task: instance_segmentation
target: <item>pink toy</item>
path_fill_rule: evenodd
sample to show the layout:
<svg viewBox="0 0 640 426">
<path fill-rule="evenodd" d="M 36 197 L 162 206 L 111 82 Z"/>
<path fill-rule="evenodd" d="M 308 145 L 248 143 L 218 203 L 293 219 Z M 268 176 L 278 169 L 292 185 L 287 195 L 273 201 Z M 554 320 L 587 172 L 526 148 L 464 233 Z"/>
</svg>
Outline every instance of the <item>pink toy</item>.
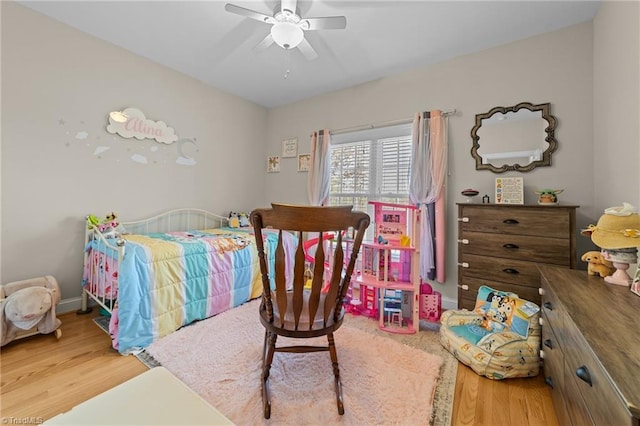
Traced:
<svg viewBox="0 0 640 426">
<path fill-rule="evenodd" d="M 419 313 L 420 319 L 424 319 L 428 321 L 435 322 L 439 321 L 441 314 L 441 293 L 433 290 L 430 284 L 426 283 L 422 283 L 420 286 L 420 296 Z"/>
<path fill-rule="evenodd" d="M 420 310 L 419 314 L 421 319 L 424 319 L 433 322 L 438 322 L 441 315 L 441 293 L 433 290 L 430 284 L 426 283 L 422 283 L 420 286 L 420 302 L 419 306 Z"/>
</svg>

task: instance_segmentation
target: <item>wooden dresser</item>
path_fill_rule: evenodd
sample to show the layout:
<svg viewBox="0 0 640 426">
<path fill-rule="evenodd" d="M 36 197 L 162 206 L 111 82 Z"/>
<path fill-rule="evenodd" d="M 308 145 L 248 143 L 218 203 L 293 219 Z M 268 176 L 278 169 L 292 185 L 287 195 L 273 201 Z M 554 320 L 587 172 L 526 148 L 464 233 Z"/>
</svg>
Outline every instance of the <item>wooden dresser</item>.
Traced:
<svg viewBox="0 0 640 426">
<path fill-rule="evenodd" d="M 540 280 L 537 264 L 549 264 L 575 268 L 576 264 L 576 243 L 575 206 L 506 205 L 458 203 L 458 309 L 466 308 L 470 310 L 474 309 L 478 288 L 483 284 L 499 290 L 514 292 L 522 298 L 540 304 L 540 296 L 538 291 Z"/>
<path fill-rule="evenodd" d="M 552 395 L 559 423 L 563 425 L 640 425 L 640 297 L 635 295 L 626 287 L 605 283 L 602 278 L 590 276 L 584 271 L 540 265 L 541 276 L 542 314 L 541 312 L 543 369 L 547 384 L 552 387 Z"/>
</svg>

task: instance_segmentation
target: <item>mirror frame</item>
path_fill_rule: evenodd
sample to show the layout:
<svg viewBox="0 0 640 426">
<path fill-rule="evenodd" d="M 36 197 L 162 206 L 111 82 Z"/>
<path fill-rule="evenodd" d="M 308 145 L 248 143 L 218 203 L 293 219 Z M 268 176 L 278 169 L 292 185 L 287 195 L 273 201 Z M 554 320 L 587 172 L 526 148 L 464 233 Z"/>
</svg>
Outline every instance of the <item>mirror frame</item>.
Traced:
<svg viewBox="0 0 640 426">
<path fill-rule="evenodd" d="M 551 166 L 551 155 L 557 148 L 557 141 L 554 134 L 556 126 L 556 118 L 550 112 L 550 103 L 538 104 L 537 105 L 526 102 L 522 102 L 514 106 L 508 107 L 498 107 L 492 108 L 489 112 L 482 114 L 477 114 L 475 124 L 471 131 L 471 137 L 473 141 L 473 145 L 471 149 L 471 155 L 476 161 L 476 170 L 490 170 L 495 173 L 501 173 L 512 170 L 513 171 L 528 172 L 539 166 Z M 480 147 L 479 142 L 480 138 L 477 133 L 481 126 L 483 119 L 487 119 L 496 113 L 506 114 L 508 112 L 516 112 L 521 109 L 526 109 L 533 112 L 537 111 L 541 111 L 543 119 L 547 121 L 548 125 L 545 129 L 546 134 L 545 141 L 549 144 L 547 148 L 544 152 L 541 160 L 535 161 L 523 166 L 516 164 L 505 164 L 498 168 L 492 164 L 483 164 L 481 156 L 477 152 Z"/>
</svg>

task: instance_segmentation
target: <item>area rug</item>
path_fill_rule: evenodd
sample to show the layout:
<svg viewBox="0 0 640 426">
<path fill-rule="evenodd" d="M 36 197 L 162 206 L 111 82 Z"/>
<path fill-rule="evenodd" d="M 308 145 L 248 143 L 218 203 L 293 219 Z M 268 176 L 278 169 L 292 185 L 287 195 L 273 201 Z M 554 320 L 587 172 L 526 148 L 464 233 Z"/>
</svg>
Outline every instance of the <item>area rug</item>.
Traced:
<svg viewBox="0 0 640 426">
<path fill-rule="evenodd" d="M 255 300 L 214 317 L 183 328 L 149 346 L 145 352 L 238 425 L 331 425 L 335 424 L 356 425 L 450 425 L 457 362 L 438 344 L 437 325 L 421 324 L 421 331 L 413 335 L 401 335 L 382 332 L 377 327 L 377 322 L 369 318 L 348 316 L 343 325 L 335 334 L 343 389 L 345 413 L 342 417 L 337 412 L 331 362 L 327 352 L 303 354 L 276 353 L 271 371 L 272 416 L 269 421 L 263 420 L 260 383 L 261 357 L 264 329 L 258 319 L 258 301 Z M 296 343 L 291 339 L 282 339 L 281 343 Z M 318 339 L 318 345 L 327 342 L 325 337 Z"/>
</svg>

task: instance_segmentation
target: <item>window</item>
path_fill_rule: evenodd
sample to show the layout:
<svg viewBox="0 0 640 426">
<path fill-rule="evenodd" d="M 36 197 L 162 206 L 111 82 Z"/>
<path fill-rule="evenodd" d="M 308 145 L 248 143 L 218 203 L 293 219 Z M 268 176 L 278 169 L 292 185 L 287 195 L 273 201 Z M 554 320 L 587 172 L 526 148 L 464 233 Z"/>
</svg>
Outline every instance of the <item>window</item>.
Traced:
<svg viewBox="0 0 640 426">
<path fill-rule="evenodd" d="M 400 125 L 332 135 L 331 148 L 331 168 L 329 205 L 353 205 L 354 209 L 372 212 L 368 205 L 368 201 L 380 201 L 405 204 L 409 202 L 409 181 L 411 165 L 411 134 L 412 124 Z"/>
</svg>

